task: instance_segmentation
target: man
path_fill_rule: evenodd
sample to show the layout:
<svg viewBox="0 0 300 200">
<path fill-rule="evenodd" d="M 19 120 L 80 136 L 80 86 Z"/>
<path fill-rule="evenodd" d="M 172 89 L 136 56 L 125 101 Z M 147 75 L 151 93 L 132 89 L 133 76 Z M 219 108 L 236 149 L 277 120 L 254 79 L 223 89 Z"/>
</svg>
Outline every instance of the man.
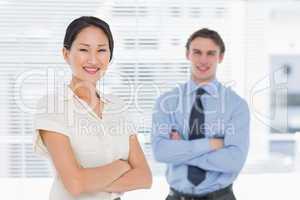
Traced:
<svg viewBox="0 0 300 200">
<path fill-rule="evenodd" d="M 217 65 L 222 62 L 224 56 L 225 48 L 224 42 L 217 32 L 207 29 L 200 29 L 191 35 L 186 44 L 186 57 L 191 64 L 191 79 L 186 83 L 159 97 L 156 103 L 153 115 L 152 140 L 152 145 L 154 156 L 156 160 L 167 164 L 166 178 L 171 190 L 166 200 L 234 200 L 235 197 L 232 191 L 232 184 L 240 172 L 245 162 L 248 151 L 249 141 L 249 110 L 246 102 L 229 88 L 226 87 L 216 80 L 216 75 Z"/>
</svg>

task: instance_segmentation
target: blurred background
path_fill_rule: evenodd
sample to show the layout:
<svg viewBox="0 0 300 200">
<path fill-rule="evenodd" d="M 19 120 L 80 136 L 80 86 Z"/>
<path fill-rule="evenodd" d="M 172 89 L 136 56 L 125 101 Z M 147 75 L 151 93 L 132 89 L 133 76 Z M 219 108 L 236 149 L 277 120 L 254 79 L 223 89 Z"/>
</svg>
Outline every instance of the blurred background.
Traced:
<svg viewBox="0 0 300 200">
<path fill-rule="evenodd" d="M 141 190 L 127 193 L 123 199 L 164 199 L 169 190 L 164 175 L 164 165 L 158 163 L 153 160 L 150 144 L 151 113 L 155 99 L 162 93 L 189 79 L 190 66 L 185 57 L 185 43 L 190 34 L 196 30 L 205 27 L 217 30 L 224 39 L 226 46 L 225 61 L 218 67 L 218 80 L 231 87 L 247 100 L 251 111 L 251 145 L 247 162 L 234 187 L 237 198 L 245 200 L 262 199 L 297 199 L 300 193 L 296 186 L 300 176 L 300 138 L 300 103 L 300 0 L 150 0 L 91 0 L 87 1 L 71 0 L 0 0 L 0 185 L 1 189 L 0 198 L 9 200 L 32 199 L 47 199 L 52 181 L 53 171 L 51 163 L 45 159 L 33 153 L 32 149 L 33 131 L 33 118 L 36 102 L 41 96 L 58 88 L 69 81 L 70 71 L 61 54 L 63 39 L 66 27 L 75 18 L 85 15 L 93 15 L 105 20 L 110 24 L 115 40 L 115 54 L 106 76 L 99 84 L 99 88 L 106 93 L 113 92 L 126 101 L 137 125 L 138 135 L 151 166 L 154 177 L 154 183 L 152 189 L 148 191 Z"/>
</svg>

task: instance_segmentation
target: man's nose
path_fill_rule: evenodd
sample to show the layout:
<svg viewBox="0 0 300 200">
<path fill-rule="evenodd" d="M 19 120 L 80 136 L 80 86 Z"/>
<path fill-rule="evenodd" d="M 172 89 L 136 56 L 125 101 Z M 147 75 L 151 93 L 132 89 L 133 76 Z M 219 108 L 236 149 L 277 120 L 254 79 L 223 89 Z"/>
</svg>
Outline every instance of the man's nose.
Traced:
<svg viewBox="0 0 300 200">
<path fill-rule="evenodd" d="M 202 64 L 206 64 L 208 61 L 208 59 L 206 55 L 201 55 L 199 58 L 199 62 Z"/>
</svg>

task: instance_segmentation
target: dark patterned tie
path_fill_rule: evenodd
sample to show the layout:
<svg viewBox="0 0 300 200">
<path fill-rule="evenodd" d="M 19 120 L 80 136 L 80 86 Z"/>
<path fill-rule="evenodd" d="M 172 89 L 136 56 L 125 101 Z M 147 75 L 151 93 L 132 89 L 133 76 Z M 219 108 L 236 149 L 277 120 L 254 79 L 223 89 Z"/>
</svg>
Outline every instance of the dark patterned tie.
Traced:
<svg viewBox="0 0 300 200">
<path fill-rule="evenodd" d="M 189 122 L 190 131 L 189 134 L 189 140 L 197 139 L 205 137 L 204 132 L 204 122 L 205 118 L 203 110 L 203 106 L 201 100 L 201 96 L 206 92 L 203 88 L 198 88 L 196 94 L 196 96 L 195 101 L 191 110 L 191 112 Z M 205 179 L 206 171 L 198 167 L 194 166 L 188 165 L 188 173 L 187 177 L 189 181 L 195 185 L 199 184 Z"/>
</svg>

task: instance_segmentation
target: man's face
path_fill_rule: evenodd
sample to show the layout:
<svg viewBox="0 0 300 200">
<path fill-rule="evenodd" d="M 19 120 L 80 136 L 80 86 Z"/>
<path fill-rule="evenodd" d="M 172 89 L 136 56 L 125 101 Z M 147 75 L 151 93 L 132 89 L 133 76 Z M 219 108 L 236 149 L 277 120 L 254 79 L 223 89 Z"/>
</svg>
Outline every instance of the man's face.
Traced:
<svg viewBox="0 0 300 200">
<path fill-rule="evenodd" d="M 208 38 L 196 37 L 190 44 L 189 50 L 187 50 L 186 55 L 187 59 L 190 61 L 192 66 L 191 71 L 192 80 L 193 80 L 199 84 L 210 82 L 212 80 L 216 77 L 216 71 L 218 63 L 221 63 L 223 59 L 223 55 L 220 51 L 220 47 L 212 40 Z"/>
</svg>

